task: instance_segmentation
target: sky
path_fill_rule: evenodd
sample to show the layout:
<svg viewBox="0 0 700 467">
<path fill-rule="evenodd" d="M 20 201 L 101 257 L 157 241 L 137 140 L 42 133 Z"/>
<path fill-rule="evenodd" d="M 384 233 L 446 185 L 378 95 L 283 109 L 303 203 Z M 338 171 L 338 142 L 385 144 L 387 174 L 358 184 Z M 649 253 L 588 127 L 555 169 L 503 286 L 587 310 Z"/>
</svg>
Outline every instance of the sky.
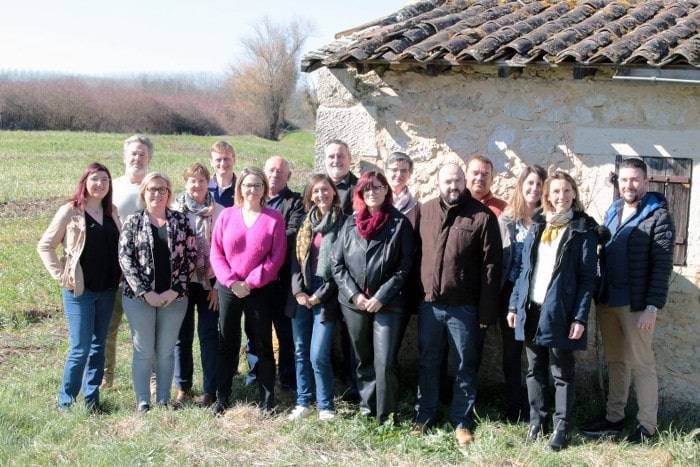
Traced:
<svg viewBox="0 0 700 467">
<path fill-rule="evenodd" d="M 0 70 L 55 72 L 104 76 L 137 74 L 202 73 L 215 75 L 224 74 L 240 52 L 240 38 L 249 33 L 256 20 L 266 15 L 275 21 L 284 22 L 296 17 L 309 21 L 315 25 L 315 31 L 305 44 L 305 50 L 312 50 L 332 41 L 335 33 L 367 22 L 395 11 L 408 0 L 354 0 L 343 2 L 316 0 L 281 1 L 275 0 L 240 1 L 236 0 L 24 0 L 0 0 Z"/>
</svg>

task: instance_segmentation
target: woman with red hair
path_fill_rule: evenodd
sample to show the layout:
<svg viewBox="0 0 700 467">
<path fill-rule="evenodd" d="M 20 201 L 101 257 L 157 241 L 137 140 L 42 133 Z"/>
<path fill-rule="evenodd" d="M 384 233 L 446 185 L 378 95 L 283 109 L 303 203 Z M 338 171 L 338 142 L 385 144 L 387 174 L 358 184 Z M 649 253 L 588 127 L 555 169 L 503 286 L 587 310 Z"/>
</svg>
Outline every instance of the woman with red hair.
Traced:
<svg viewBox="0 0 700 467">
<path fill-rule="evenodd" d="M 116 289 L 121 273 L 118 262 L 118 244 L 120 224 L 116 210 L 112 203 L 112 180 L 108 169 L 104 165 L 94 162 L 87 167 L 79 180 L 74 195 L 59 209 L 38 243 L 37 250 L 45 267 L 61 287 L 70 340 L 70 347 L 64 367 L 63 378 L 58 397 L 59 410 L 65 411 L 74 403 L 82 387 L 85 404 L 94 411 L 99 406 L 99 387 L 102 380 L 104 368 L 104 347 L 116 294 Z M 63 257 L 59 260 L 55 249 L 62 243 Z"/>
<path fill-rule="evenodd" d="M 397 349 L 405 304 L 404 284 L 410 272 L 416 247 L 413 229 L 409 220 L 392 206 L 392 194 L 385 176 L 379 172 L 369 171 L 362 175 L 356 185 L 353 196 L 354 215 L 348 218 L 339 233 L 332 255 L 332 270 L 339 292 L 339 301 L 357 360 L 356 372 L 361 400 L 359 409 L 363 415 L 376 415 L 378 422 L 383 424 L 397 408 L 398 378 L 394 355 Z"/>
</svg>

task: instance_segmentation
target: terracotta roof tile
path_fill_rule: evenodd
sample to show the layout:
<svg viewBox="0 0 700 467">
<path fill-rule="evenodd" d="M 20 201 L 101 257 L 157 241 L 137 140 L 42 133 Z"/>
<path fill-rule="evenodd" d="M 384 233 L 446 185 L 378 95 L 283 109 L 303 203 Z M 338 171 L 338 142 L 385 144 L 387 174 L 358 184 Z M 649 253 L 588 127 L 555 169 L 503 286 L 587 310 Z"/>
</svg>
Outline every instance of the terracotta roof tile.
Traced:
<svg viewBox="0 0 700 467">
<path fill-rule="evenodd" d="M 532 63 L 555 63 L 572 62 L 590 66 L 601 64 L 625 65 L 630 64 L 655 67 L 670 65 L 688 65 L 700 68 L 700 0 L 574 0 L 546 1 L 522 0 L 424 0 L 405 6 L 392 14 L 356 28 L 338 40 L 318 50 L 306 54 L 302 60 L 302 68 L 307 72 L 322 66 L 337 67 L 360 63 L 373 64 L 411 62 L 450 64 L 488 63 L 495 60 L 515 66 L 522 66 Z"/>
</svg>

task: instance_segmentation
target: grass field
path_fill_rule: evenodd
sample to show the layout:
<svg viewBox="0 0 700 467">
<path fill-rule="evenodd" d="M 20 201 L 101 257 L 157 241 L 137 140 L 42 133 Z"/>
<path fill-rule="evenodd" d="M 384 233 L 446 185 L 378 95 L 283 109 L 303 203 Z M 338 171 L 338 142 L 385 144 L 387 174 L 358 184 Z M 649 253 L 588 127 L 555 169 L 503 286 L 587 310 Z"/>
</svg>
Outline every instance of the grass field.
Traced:
<svg viewBox="0 0 700 467">
<path fill-rule="evenodd" d="M 84 166 L 94 160 L 104 161 L 117 175 L 121 172 L 121 143 L 126 135 L 105 134 L 0 132 L 0 339 L 0 465 L 78 464 L 83 465 L 220 465 L 486 465 L 632 465 L 655 466 L 700 464 L 698 414 L 690 413 L 671 419 L 662 417 L 661 434 L 656 443 L 637 447 L 611 440 L 589 441 L 575 433 L 572 447 L 561 453 L 548 452 L 545 440 L 533 445 L 522 444 L 527 426 L 499 421 L 500 387 L 483 391 L 477 405 L 481 421 L 473 446 L 459 450 L 447 424 L 419 438 L 409 432 L 415 394 L 411 385 L 404 384 L 398 423 L 381 426 L 356 414 L 350 405 L 338 402 L 340 418 L 328 424 L 309 419 L 299 423 L 288 422 L 284 414 L 263 419 L 252 403 L 257 391 L 243 386 L 241 377 L 236 377 L 234 395 L 241 402 L 223 417 L 214 420 L 207 411 L 191 406 L 176 412 L 156 408 L 144 416 L 136 415 L 130 372 L 131 350 L 127 323 L 123 324 L 119 338 L 117 381 L 114 388 L 101 394 L 105 413 L 91 414 L 78 404 L 70 413 L 61 416 L 56 409 L 56 396 L 68 343 L 58 289 L 43 268 L 35 252 L 36 242 L 62 199 L 68 196 Z M 261 162 L 269 154 L 280 153 L 294 162 L 296 188 L 312 168 L 313 135 L 295 132 L 277 144 L 250 137 L 228 137 L 238 152 L 238 167 Z M 191 161 L 207 161 L 207 149 L 216 137 L 157 136 L 152 168 L 171 174 L 179 184 L 179 174 Z M 577 417 L 578 422 L 599 411 L 599 404 L 580 396 Z M 282 412 L 293 405 L 293 394 L 280 394 Z M 201 380 L 195 379 L 195 388 L 201 387 Z M 202 377 L 197 367 L 195 377 Z"/>
</svg>

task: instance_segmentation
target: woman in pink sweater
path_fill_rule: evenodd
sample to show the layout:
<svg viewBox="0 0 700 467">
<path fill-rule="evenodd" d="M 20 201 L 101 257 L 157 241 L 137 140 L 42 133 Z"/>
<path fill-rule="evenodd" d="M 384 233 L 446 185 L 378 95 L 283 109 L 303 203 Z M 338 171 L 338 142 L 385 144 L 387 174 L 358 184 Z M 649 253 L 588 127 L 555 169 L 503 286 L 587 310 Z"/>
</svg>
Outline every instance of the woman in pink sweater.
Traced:
<svg viewBox="0 0 700 467">
<path fill-rule="evenodd" d="M 245 330 L 252 348 L 259 359 L 257 380 L 259 385 L 261 410 L 267 413 L 274 408 L 275 366 L 272 343 L 272 313 L 268 304 L 270 292 L 267 286 L 275 280 L 286 256 L 286 237 L 284 220 L 278 211 L 264 207 L 268 190 L 268 182 L 263 172 L 259 168 L 250 167 L 243 170 L 238 178 L 235 189 L 235 206 L 224 210 L 220 215 L 213 230 L 210 257 L 211 266 L 216 276 L 220 310 L 219 321 L 219 345 L 217 357 L 217 401 L 212 408 L 213 415 L 220 415 L 228 408 L 233 376 L 237 369 L 241 338 L 241 315 L 245 313 Z"/>
</svg>

